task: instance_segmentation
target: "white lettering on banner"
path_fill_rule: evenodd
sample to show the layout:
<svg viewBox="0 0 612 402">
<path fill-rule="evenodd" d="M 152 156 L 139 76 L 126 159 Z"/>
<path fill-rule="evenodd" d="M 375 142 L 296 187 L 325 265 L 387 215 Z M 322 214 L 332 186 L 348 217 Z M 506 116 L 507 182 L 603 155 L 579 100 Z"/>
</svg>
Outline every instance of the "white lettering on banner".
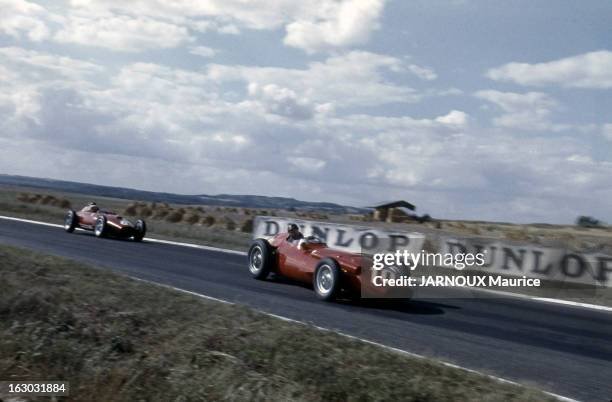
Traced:
<svg viewBox="0 0 612 402">
<path fill-rule="evenodd" d="M 275 217 L 257 216 L 254 221 L 253 238 L 270 237 L 282 232 L 286 232 L 288 223 L 295 223 L 300 227 L 300 231 L 306 236 L 316 236 L 322 239 L 332 248 L 355 252 L 378 250 L 382 247 L 387 251 L 402 250 L 408 250 L 416 253 L 421 250 L 426 236 L 420 233 L 383 230 L 372 228 L 313 221 Z"/>
</svg>

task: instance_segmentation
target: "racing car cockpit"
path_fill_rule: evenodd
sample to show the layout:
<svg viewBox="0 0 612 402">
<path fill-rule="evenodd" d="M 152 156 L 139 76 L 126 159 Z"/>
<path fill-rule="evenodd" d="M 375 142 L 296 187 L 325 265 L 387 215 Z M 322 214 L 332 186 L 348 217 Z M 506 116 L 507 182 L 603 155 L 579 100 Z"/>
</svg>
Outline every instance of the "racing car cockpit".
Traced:
<svg viewBox="0 0 612 402">
<path fill-rule="evenodd" d="M 99 208 L 95 202 L 92 202 L 90 203 L 84 207 L 82 209 L 83 212 L 89 212 L 94 213 L 99 211 Z"/>
<path fill-rule="evenodd" d="M 306 236 L 300 240 L 298 244 L 298 248 L 303 249 L 311 248 L 313 246 L 326 246 L 326 242 L 322 239 L 316 236 Z"/>
</svg>

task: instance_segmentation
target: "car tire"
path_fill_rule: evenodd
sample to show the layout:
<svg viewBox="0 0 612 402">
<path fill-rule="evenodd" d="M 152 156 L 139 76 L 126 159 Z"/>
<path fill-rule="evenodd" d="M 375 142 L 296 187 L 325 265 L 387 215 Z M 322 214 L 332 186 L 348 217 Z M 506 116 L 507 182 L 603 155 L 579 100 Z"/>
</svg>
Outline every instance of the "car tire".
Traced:
<svg viewBox="0 0 612 402">
<path fill-rule="evenodd" d="M 340 268 L 337 262 L 330 258 L 323 259 L 317 264 L 313 278 L 313 287 L 318 299 L 326 301 L 331 301 L 336 298 L 340 291 Z"/>
<path fill-rule="evenodd" d="M 272 248 L 266 240 L 262 239 L 257 239 L 252 244 L 249 250 L 248 255 L 249 272 L 253 278 L 260 280 L 266 280 L 274 265 L 273 259 L 274 257 Z"/>
<path fill-rule="evenodd" d="M 137 242 L 141 242 L 145 236 L 147 228 L 146 224 L 147 223 L 143 220 L 140 219 L 136 221 L 135 228 L 135 235 L 133 236 L 133 240 Z"/>
<path fill-rule="evenodd" d="M 105 216 L 99 216 L 96 220 L 94 228 L 94 233 L 96 237 L 101 238 L 106 236 L 107 229 L 108 225 L 107 224 L 107 220 Z"/>
<path fill-rule="evenodd" d="M 70 233 L 74 232 L 78 222 L 78 217 L 75 211 L 73 210 L 68 210 L 65 216 L 64 221 L 64 228 L 66 232 Z"/>
</svg>

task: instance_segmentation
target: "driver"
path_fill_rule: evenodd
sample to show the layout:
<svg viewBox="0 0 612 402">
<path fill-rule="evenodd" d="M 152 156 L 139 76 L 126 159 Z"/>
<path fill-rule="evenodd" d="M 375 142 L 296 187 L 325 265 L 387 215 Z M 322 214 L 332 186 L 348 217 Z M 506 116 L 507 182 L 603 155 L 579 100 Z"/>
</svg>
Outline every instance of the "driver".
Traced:
<svg viewBox="0 0 612 402">
<path fill-rule="evenodd" d="M 86 212 L 98 212 L 99 210 L 99 208 L 95 202 L 90 202 L 88 205 L 83 208 L 83 211 Z"/>
<path fill-rule="evenodd" d="M 288 226 L 288 230 L 289 236 L 287 237 L 287 241 L 293 243 L 299 242 L 301 240 L 305 238 L 299 230 L 299 227 L 294 223 L 290 223 Z"/>
</svg>

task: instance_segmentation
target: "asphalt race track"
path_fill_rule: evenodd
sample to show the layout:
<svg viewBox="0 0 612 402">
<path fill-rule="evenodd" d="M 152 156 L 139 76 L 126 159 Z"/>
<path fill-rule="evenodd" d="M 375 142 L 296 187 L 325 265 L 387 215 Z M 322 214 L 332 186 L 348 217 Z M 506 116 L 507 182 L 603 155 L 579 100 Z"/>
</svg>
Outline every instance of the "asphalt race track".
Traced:
<svg viewBox="0 0 612 402">
<path fill-rule="evenodd" d="M 345 303 L 326 303 L 317 301 L 311 289 L 283 281 L 256 281 L 248 275 L 245 256 L 163 244 L 95 238 L 91 233 L 79 232 L 68 234 L 58 228 L 0 219 L 0 243 L 23 247 L 93 263 L 140 278 L 223 299 L 237 302 L 268 312 L 343 332 L 411 352 L 433 357 L 465 367 L 511 380 L 533 385 L 550 392 L 584 401 L 608 401 L 612 399 L 612 313 L 513 298 L 503 299 L 458 299 L 414 300 L 391 307 L 376 307 Z"/>
</svg>

